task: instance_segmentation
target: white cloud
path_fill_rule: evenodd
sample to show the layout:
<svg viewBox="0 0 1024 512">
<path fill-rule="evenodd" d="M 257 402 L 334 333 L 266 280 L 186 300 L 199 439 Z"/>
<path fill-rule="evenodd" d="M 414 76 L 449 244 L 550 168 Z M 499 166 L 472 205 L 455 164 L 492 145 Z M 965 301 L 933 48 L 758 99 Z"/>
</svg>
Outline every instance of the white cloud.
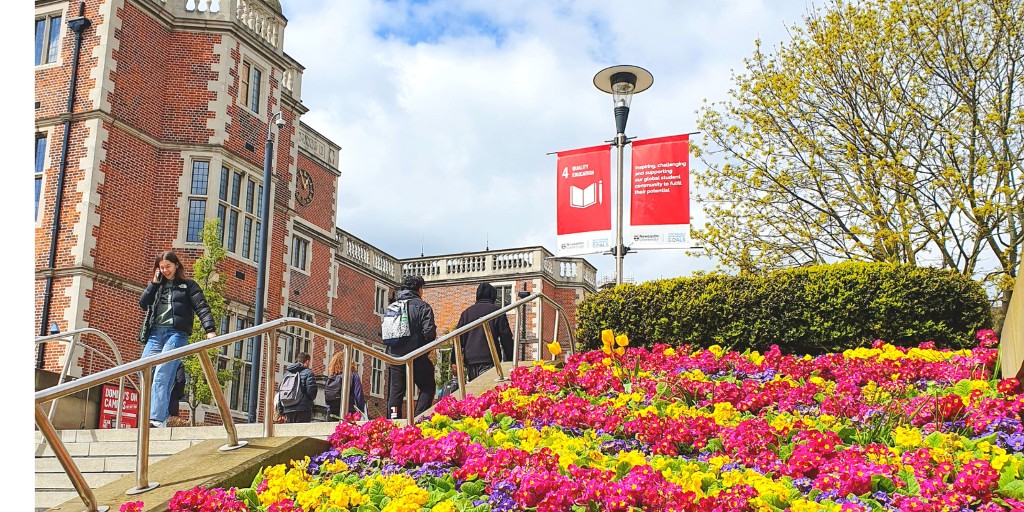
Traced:
<svg viewBox="0 0 1024 512">
<path fill-rule="evenodd" d="M 758 37 L 770 46 L 785 38 L 785 27 L 799 22 L 808 7 L 805 1 L 762 2 L 743 0 L 698 3 L 668 0 L 622 3 L 574 1 L 548 2 L 461 0 L 426 2 L 363 0 L 324 2 L 282 1 L 288 21 L 284 49 L 305 66 L 301 100 L 311 110 L 303 120 L 341 146 L 338 226 L 400 258 L 420 255 L 421 244 L 427 255 L 482 250 L 489 239 L 491 248 L 542 245 L 555 250 L 555 157 L 548 152 L 602 144 L 614 136 L 611 98 L 591 85 L 594 73 L 610 65 L 631 64 L 647 68 L 655 77 L 654 87 L 634 98 L 626 135 L 647 138 L 695 131 L 695 112 L 703 99 L 723 100 L 730 85 L 730 69 L 741 70 Z M 715 265 L 703 257 L 689 257 L 680 251 L 649 251 L 627 254 L 623 274 L 638 281 L 683 275 Z M 601 276 L 615 272 L 612 256 L 589 256 Z"/>
</svg>

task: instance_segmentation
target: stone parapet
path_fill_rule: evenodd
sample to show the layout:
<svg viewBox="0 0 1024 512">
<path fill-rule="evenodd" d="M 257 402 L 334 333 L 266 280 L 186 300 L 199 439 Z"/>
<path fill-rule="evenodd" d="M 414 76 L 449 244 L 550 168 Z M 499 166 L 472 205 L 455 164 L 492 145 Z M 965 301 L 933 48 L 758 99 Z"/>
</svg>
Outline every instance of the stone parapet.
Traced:
<svg viewBox="0 0 1024 512">
<path fill-rule="evenodd" d="M 466 253 L 428 257 L 401 259 L 401 275 L 421 275 L 427 283 L 455 280 L 493 280 L 502 276 L 542 275 L 554 284 L 583 286 L 592 292 L 596 290 L 596 268 L 584 259 L 578 258 L 556 258 L 548 251 L 542 247 L 528 247 L 524 248 Z"/>
</svg>

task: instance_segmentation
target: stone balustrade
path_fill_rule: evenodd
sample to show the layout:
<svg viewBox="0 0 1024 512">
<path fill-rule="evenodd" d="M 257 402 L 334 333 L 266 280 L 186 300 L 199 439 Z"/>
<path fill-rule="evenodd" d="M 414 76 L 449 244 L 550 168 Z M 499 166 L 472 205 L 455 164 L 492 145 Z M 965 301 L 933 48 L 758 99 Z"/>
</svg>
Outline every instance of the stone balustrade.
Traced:
<svg viewBox="0 0 1024 512">
<path fill-rule="evenodd" d="M 401 275 L 421 275 L 428 282 L 455 279 L 466 279 L 493 278 L 504 275 L 541 273 L 554 282 L 563 284 L 584 283 L 596 288 L 596 269 L 582 258 L 567 258 L 555 260 L 547 250 L 539 247 L 502 251 L 493 251 L 426 258 L 414 258 L 401 260 Z"/>
<path fill-rule="evenodd" d="M 281 15 L 275 12 L 262 0 L 151 0 L 160 4 L 177 18 L 199 18 L 209 20 L 235 22 L 245 27 L 280 53 L 283 48 L 283 37 L 285 21 Z"/>
<path fill-rule="evenodd" d="M 402 278 L 398 273 L 398 260 L 355 237 L 345 232 L 338 230 L 337 235 L 339 247 L 339 253 L 343 260 L 355 267 L 363 268 L 380 277 L 387 282 L 396 283 Z"/>
</svg>

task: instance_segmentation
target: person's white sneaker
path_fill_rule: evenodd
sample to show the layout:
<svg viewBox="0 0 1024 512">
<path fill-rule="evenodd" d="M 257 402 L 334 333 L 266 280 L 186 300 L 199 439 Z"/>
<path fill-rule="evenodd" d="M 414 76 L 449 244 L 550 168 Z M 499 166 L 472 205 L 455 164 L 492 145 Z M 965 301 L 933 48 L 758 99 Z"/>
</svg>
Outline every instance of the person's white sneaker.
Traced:
<svg viewBox="0 0 1024 512">
<path fill-rule="evenodd" d="M 157 421 L 153 420 L 150 420 L 150 427 L 153 428 L 162 428 L 166 427 L 166 421 L 162 422 Z"/>
</svg>

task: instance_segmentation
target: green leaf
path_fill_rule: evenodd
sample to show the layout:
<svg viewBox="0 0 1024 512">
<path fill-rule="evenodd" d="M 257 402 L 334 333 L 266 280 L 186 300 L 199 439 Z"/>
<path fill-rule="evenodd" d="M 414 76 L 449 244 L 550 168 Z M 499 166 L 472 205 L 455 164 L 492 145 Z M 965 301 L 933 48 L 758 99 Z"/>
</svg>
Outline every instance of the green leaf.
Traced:
<svg viewBox="0 0 1024 512">
<path fill-rule="evenodd" d="M 920 494 L 920 486 L 913 472 L 904 467 L 900 469 L 897 475 L 905 485 L 905 487 L 897 489 L 895 492 L 906 495 L 906 496 L 915 497 Z"/>
<path fill-rule="evenodd" d="M 960 381 L 950 390 L 954 393 L 962 397 L 965 397 L 969 395 L 971 391 L 971 381 L 965 379 Z"/>
<path fill-rule="evenodd" d="M 657 383 L 656 388 L 656 396 L 666 396 L 668 391 L 668 384 L 662 381 Z"/>
<path fill-rule="evenodd" d="M 260 504 L 256 490 L 253 488 L 243 488 L 237 490 L 236 495 L 238 499 L 242 501 L 251 509 L 257 508 Z"/>
<path fill-rule="evenodd" d="M 1024 481 L 1020 480 L 1015 480 L 1008 483 L 1004 486 L 999 487 L 995 492 L 1008 498 L 1019 500 L 1024 499 Z"/>
<path fill-rule="evenodd" d="M 943 436 L 940 432 L 934 432 L 926 436 L 923 440 L 923 444 L 930 448 L 938 448 L 944 443 Z"/>
<path fill-rule="evenodd" d="M 888 493 L 893 493 L 896 489 L 895 482 L 890 478 L 884 475 L 875 474 L 871 478 L 871 488 L 873 492 L 882 491 Z"/>
<path fill-rule="evenodd" d="M 1000 477 L 998 481 L 998 488 L 1003 488 L 1007 486 L 1011 483 L 1019 480 L 1017 476 L 1020 463 L 1018 458 L 1014 457 L 1010 457 L 1006 462 L 1000 471 Z"/>
</svg>

